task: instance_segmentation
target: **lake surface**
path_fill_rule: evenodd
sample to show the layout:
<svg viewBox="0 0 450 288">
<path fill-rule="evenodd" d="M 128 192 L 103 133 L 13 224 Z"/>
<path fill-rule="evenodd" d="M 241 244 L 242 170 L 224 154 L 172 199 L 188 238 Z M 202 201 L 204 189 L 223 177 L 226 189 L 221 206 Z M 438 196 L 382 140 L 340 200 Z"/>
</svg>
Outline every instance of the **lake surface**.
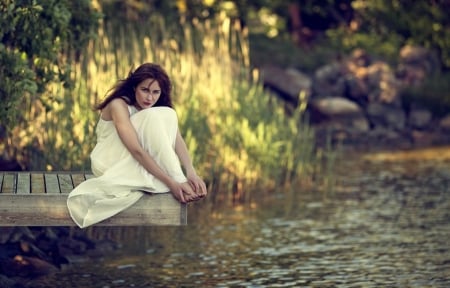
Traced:
<svg viewBox="0 0 450 288">
<path fill-rule="evenodd" d="M 212 210 L 202 203 L 190 205 L 188 227 L 159 227 L 115 228 L 97 232 L 97 237 L 112 237 L 126 242 L 122 248 L 107 257 L 98 258 L 72 266 L 59 273 L 41 280 L 42 287 L 403 287 L 450 287 L 450 148 L 445 148 L 410 152 L 359 155 L 353 159 L 343 159 L 338 170 L 338 183 L 332 192 L 295 191 L 291 193 L 280 193 L 247 207 L 237 207 Z"/>
</svg>

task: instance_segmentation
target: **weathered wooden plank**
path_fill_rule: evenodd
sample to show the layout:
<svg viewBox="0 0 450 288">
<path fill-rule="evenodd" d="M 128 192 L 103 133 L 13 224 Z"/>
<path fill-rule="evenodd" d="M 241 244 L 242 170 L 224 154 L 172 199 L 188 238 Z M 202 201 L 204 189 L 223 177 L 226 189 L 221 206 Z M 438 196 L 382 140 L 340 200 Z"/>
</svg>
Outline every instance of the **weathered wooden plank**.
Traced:
<svg viewBox="0 0 450 288">
<path fill-rule="evenodd" d="M 16 174 L 12 173 L 5 173 L 4 175 L 2 189 L 2 193 L 15 193 L 16 187 Z"/>
<path fill-rule="evenodd" d="M 0 222 L 0 226 L 71 226 L 75 225 L 69 215 L 67 208 L 67 194 L 60 194 L 70 192 L 73 188 L 85 179 L 95 177 L 91 174 L 87 174 L 83 177 L 83 173 L 75 173 L 71 174 L 62 172 L 18 172 L 0 172 Z M 102 226 L 173 225 L 187 225 L 187 205 L 177 202 L 169 192 L 161 194 L 146 194 L 133 206 L 115 216 L 95 225 Z M 14 193 L 19 189 L 19 194 Z"/>
<path fill-rule="evenodd" d="M 75 225 L 69 215 L 66 202 L 68 195 L 60 194 L 45 194 L 41 195 L 32 193 L 28 195 L 0 194 L 0 226 L 73 226 Z M 146 194 L 134 205 L 128 209 L 96 225 L 99 226 L 126 226 L 149 225 L 186 225 L 186 205 L 176 201 L 170 193 L 164 193 L 160 194 Z"/>
<path fill-rule="evenodd" d="M 36 194 L 41 194 L 45 193 L 45 189 L 44 174 L 42 173 L 31 173 L 31 193 Z"/>
<path fill-rule="evenodd" d="M 60 194 L 60 190 L 58 180 L 57 174 L 53 173 L 45 173 L 45 183 L 46 193 L 49 194 Z"/>
<path fill-rule="evenodd" d="M 79 185 L 80 184 L 85 181 L 85 177 L 84 174 L 73 173 L 75 174 L 71 174 L 72 178 L 73 186 L 75 187 Z"/>
<path fill-rule="evenodd" d="M 0 193 L 2 193 L 3 180 L 4 174 L 5 173 L 0 173 Z"/>
<path fill-rule="evenodd" d="M 17 175 L 17 189 L 16 193 L 19 194 L 30 194 L 31 192 L 31 188 L 30 186 L 31 182 L 31 178 L 30 173 L 26 172 L 19 172 Z"/>
<path fill-rule="evenodd" d="M 70 174 L 59 174 L 58 172 L 58 177 L 60 189 L 61 194 L 62 193 L 70 193 L 73 189 L 74 188 L 71 176 Z"/>
<path fill-rule="evenodd" d="M 95 176 L 94 175 L 89 173 L 90 174 L 85 174 L 86 180 L 88 179 L 95 178 Z"/>
</svg>

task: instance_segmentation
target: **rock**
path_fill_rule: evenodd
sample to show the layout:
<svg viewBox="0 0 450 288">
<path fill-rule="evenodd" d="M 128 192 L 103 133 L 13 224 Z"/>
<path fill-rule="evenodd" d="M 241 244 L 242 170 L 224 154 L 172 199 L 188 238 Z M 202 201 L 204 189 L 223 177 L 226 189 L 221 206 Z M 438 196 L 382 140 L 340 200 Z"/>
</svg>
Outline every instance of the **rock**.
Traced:
<svg viewBox="0 0 450 288">
<path fill-rule="evenodd" d="M 443 131 L 450 132 L 450 114 L 447 115 L 440 120 L 439 124 L 439 128 L 443 130 Z"/>
<path fill-rule="evenodd" d="M 387 105 L 385 105 L 378 103 L 370 103 L 367 108 L 367 113 L 369 121 L 372 125 L 376 127 L 380 126 L 397 130 L 402 130 L 405 126 L 406 121 L 406 117 L 405 112 L 401 109 Z"/>
<path fill-rule="evenodd" d="M 333 62 L 335 63 L 328 64 L 323 66 L 319 68 L 315 71 L 315 79 L 320 81 L 327 82 L 335 81 L 340 77 L 343 75 L 343 68 L 341 64 L 337 62 Z"/>
<path fill-rule="evenodd" d="M 292 68 L 287 68 L 286 73 L 291 79 L 298 87 L 301 91 L 305 91 L 307 94 L 307 96 L 310 96 L 312 85 L 312 81 L 311 77 L 297 70 Z"/>
<path fill-rule="evenodd" d="M 412 147 L 410 138 L 396 131 L 389 129 L 385 127 L 375 127 L 372 131 L 371 129 L 367 138 L 367 141 L 370 142 L 369 146 L 388 147 L 391 149 L 408 149 Z"/>
<path fill-rule="evenodd" d="M 367 66 L 357 65 L 351 60 L 346 63 L 346 74 L 344 78 L 345 88 L 345 96 L 356 101 L 363 106 L 370 102 L 382 103 L 401 107 L 401 101 L 399 94 L 401 86 L 400 82 L 396 79 L 396 75 L 389 65 L 385 62 L 379 61 L 374 62 Z M 342 94 L 333 94 L 336 95 L 344 95 Z"/>
<path fill-rule="evenodd" d="M 399 64 L 397 68 L 397 74 L 402 83 L 405 87 L 410 85 L 416 86 L 420 85 L 427 76 L 435 73 L 440 70 L 440 67 L 438 57 L 434 53 L 424 47 L 407 45 L 400 50 L 399 57 Z"/>
<path fill-rule="evenodd" d="M 335 62 L 321 67 L 317 69 L 314 76 L 313 89 L 313 95 L 317 97 L 326 97 L 330 95 L 345 95 L 345 80 L 344 76 L 346 72 L 346 68 L 339 62 Z"/>
<path fill-rule="evenodd" d="M 276 67 L 265 67 L 263 71 L 265 85 L 271 88 L 292 103 L 298 105 L 300 91 L 304 91 L 308 102 L 307 111 L 310 122 L 313 126 L 319 138 L 323 140 L 321 129 L 331 131 L 334 141 L 352 145 L 406 148 L 419 146 L 450 143 L 450 115 L 442 119 L 439 124 L 435 125 L 433 114 L 419 103 L 403 103 L 402 91 L 409 86 L 422 83 L 424 79 L 433 73 L 438 71 L 440 66 L 431 50 L 415 46 L 404 46 L 400 52 L 399 66 L 394 69 L 387 62 L 374 59 L 366 51 L 359 49 L 354 50 L 351 55 L 322 66 L 317 69 L 312 78 L 295 69 L 284 69 Z"/>
<path fill-rule="evenodd" d="M 430 125 L 431 124 L 432 116 L 431 112 L 425 109 L 415 109 L 410 112 L 408 120 L 408 124 L 413 128 L 418 129 L 424 129 Z"/>
<path fill-rule="evenodd" d="M 356 101 L 359 105 L 364 106 L 366 105 L 368 97 L 369 92 L 367 84 L 361 79 L 352 74 L 351 75 L 347 75 L 344 80 L 345 86 L 345 96 L 350 99 Z"/>
<path fill-rule="evenodd" d="M 75 239 L 70 238 L 63 241 L 58 242 L 58 250 L 60 255 L 83 254 L 86 253 L 87 249 L 87 245 L 85 242 Z"/>
<path fill-rule="evenodd" d="M 312 82 L 311 78 L 307 75 L 295 69 L 291 69 L 285 70 L 281 68 L 273 66 L 267 66 L 262 69 L 262 72 L 264 85 L 272 89 L 281 94 L 281 96 L 290 102 L 297 104 L 299 97 L 300 93 L 304 92 L 308 98 L 311 93 Z"/>
<path fill-rule="evenodd" d="M 367 68 L 366 74 L 367 80 L 368 90 L 372 91 L 369 95 L 369 102 L 374 102 L 392 105 L 397 107 L 401 107 L 400 89 L 401 85 L 396 78 L 394 73 L 387 63 L 381 62 L 376 62 Z"/>
<path fill-rule="evenodd" d="M 20 247 L 22 252 L 27 254 L 28 255 L 33 255 L 38 257 L 44 259 L 47 257 L 45 252 L 43 251 L 31 242 L 26 240 L 20 240 Z"/>
<path fill-rule="evenodd" d="M 93 258 L 98 257 L 103 257 L 110 254 L 114 251 L 118 249 L 118 245 L 116 242 L 109 240 L 103 239 L 105 240 L 100 240 L 95 243 L 95 248 L 87 251 L 87 255 L 88 255 Z"/>
<path fill-rule="evenodd" d="M 397 72 L 398 78 L 401 82 L 404 87 L 415 86 L 419 86 L 423 82 L 426 77 L 426 71 L 424 71 L 424 69 L 412 65 L 400 64 Z"/>
<path fill-rule="evenodd" d="M 12 259 L 8 260 L 3 260 L 2 266 L 3 274 L 9 277 L 18 277 L 16 276 L 25 277 L 36 277 L 46 275 L 57 272 L 58 268 L 51 264 L 45 261 L 35 257 L 31 257 L 18 255 Z"/>
<path fill-rule="evenodd" d="M 411 134 L 415 147 L 427 147 L 433 145 L 438 141 L 436 133 L 425 131 L 423 131 L 413 130 Z"/>
<path fill-rule="evenodd" d="M 36 239 L 35 235 L 34 235 L 28 227 L 15 227 L 11 233 L 8 235 L 10 235 L 8 241 L 11 242 L 17 242 L 21 240 L 26 240 L 24 239 L 31 241 L 35 241 Z"/>
<path fill-rule="evenodd" d="M 348 60 L 356 66 L 363 67 L 369 66 L 372 61 L 371 56 L 363 49 L 358 48 L 353 51 L 352 52 Z"/>
<path fill-rule="evenodd" d="M 0 287 L 5 288 L 16 288 L 25 287 L 21 285 L 20 285 L 15 281 L 14 280 L 7 277 L 1 274 L 0 275 Z"/>
<path fill-rule="evenodd" d="M 23 170 L 20 164 L 15 160 L 0 158 L 0 171 L 21 171 Z"/>
<path fill-rule="evenodd" d="M 359 106 L 353 102 L 344 98 L 340 97 L 329 97 L 327 98 L 323 98 L 315 99 L 311 100 L 310 104 L 314 106 L 318 110 L 322 113 L 327 115 L 331 117 L 334 116 L 345 115 L 356 114 L 360 114 L 361 110 Z"/>
<path fill-rule="evenodd" d="M 369 129 L 369 125 L 364 115 L 362 110 L 356 103 L 344 98 L 340 97 L 330 97 L 326 98 L 312 99 L 309 104 L 311 107 L 310 111 L 316 111 L 326 118 L 329 124 L 332 128 L 341 130 L 346 129 L 361 131 L 366 131 Z"/>
<path fill-rule="evenodd" d="M 0 227 L 0 244 L 4 244 L 8 242 L 10 238 L 10 236 L 15 228 L 16 227 Z"/>
<path fill-rule="evenodd" d="M 399 60 L 402 64 L 406 64 L 420 66 L 424 65 L 424 63 L 429 62 L 433 56 L 431 52 L 427 49 L 423 47 L 418 46 L 406 45 L 400 49 L 399 56 Z"/>
</svg>

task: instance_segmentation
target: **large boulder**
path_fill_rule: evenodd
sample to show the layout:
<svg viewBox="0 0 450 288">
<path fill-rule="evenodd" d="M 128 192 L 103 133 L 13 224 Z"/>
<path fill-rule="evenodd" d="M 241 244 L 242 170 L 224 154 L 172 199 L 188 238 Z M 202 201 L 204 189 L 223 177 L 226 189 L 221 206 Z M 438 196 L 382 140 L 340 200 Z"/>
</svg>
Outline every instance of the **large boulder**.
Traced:
<svg viewBox="0 0 450 288">
<path fill-rule="evenodd" d="M 319 98 L 311 99 L 308 105 L 310 113 L 319 113 L 322 119 L 324 119 L 333 129 L 341 129 L 357 131 L 366 131 L 369 129 L 369 125 L 360 106 L 354 102 L 342 97 L 328 97 L 326 98 Z M 316 118 L 312 114 L 311 117 Z"/>
<path fill-rule="evenodd" d="M 450 114 L 448 114 L 441 119 L 439 123 L 439 128 L 444 131 L 446 132 L 450 132 Z"/>
<path fill-rule="evenodd" d="M 430 111 L 425 109 L 414 109 L 410 111 L 408 119 L 408 123 L 411 128 L 416 129 L 424 129 L 428 128 L 431 124 L 432 119 L 432 115 Z"/>
<path fill-rule="evenodd" d="M 377 127 L 383 127 L 394 130 L 404 130 L 406 122 L 406 117 L 405 112 L 401 109 L 394 107 L 390 105 L 386 105 L 379 103 L 370 103 L 368 106 L 366 111 L 370 122 L 372 126 Z"/>
<path fill-rule="evenodd" d="M 262 76 L 264 85 L 269 88 L 277 92 L 284 98 L 291 103 L 298 104 L 300 94 L 305 92 L 305 96 L 309 97 L 311 93 L 312 82 L 311 77 L 295 69 L 291 68 L 285 70 L 281 68 L 273 66 L 267 66 L 262 68 Z"/>
<path fill-rule="evenodd" d="M 327 97 L 330 95 L 344 95 L 345 91 L 345 79 L 346 71 L 344 66 L 339 62 L 335 62 L 323 66 L 319 68 L 315 71 L 313 85 L 313 93 L 314 97 Z"/>
<path fill-rule="evenodd" d="M 423 47 L 417 46 L 407 45 L 400 49 L 399 56 L 399 64 L 397 68 L 397 77 L 405 87 L 410 86 L 415 86 L 420 85 L 427 76 L 432 74 L 440 70 L 439 61 L 435 53 Z"/>
<path fill-rule="evenodd" d="M 368 96 L 369 102 L 374 103 L 381 103 L 390 105 L 398 107 L 401 107 L 400 86 L 398 81 L 395 76 L 394 72 L 387 63 L 381 62 L 375 62 L 367 68 L 366 75 L 367 83 L 369 91 L 370 91 Z"/>
</svg>

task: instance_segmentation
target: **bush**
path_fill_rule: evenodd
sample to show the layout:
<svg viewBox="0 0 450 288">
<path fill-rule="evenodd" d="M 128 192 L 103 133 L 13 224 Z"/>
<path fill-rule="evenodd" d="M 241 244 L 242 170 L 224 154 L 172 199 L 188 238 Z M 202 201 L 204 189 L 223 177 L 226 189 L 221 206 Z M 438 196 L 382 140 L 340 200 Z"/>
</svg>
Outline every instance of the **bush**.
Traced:
<svg viewBox="0 0 450 288">
<path fill-rule="evenodd" d="M 24 107 L 15 107 L 20 103 L 28 104 L 36 100 L 43 102 L 47 101 L 38 97 L 45 91 L 48 84 L 54 81 L 62 81 L 69 84 L 70 63 L 67 62 L 65 53 L 71 53 L 81 49 L 94 34 L 92 32 L 97 24 L 100 15 L 91 8 L 90 0 L 76 1 L 63 0 L 65 1 L 54 0 L 38 1 L 17 1 L 5 0 L 0 5 L 0 37 L 1 41 L 0 52 L 0 72 L 1 90 L 0 117 L 3 127 L 9 130 L 18 119 L 17 111 Z"/>
</svg>

